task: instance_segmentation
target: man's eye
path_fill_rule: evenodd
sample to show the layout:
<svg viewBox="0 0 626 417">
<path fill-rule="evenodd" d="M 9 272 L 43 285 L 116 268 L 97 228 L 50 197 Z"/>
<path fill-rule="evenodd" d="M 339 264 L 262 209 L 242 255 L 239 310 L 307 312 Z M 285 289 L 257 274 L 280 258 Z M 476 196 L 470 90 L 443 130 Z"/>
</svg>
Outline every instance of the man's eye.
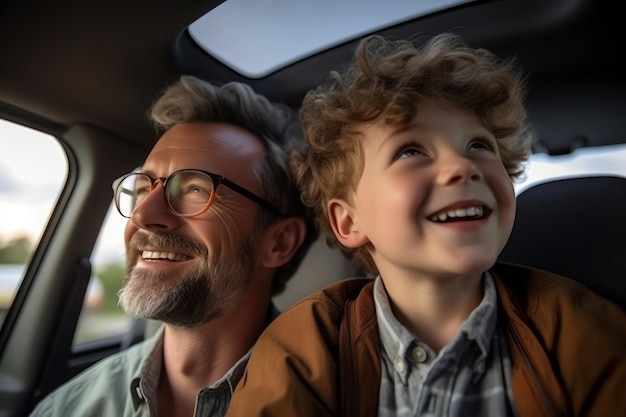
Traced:
<svg viewBox="0 0 626 417">
<path fill-rule="evenodd" d="M 137 197 L 142 196 L 144 196 L 150 193 L 151 189 L 151 187 L 139 187 L 141 188 L 136 188 L 134 193 Z"/>
<path fill-rule="evenodd" d="M 197 185 L 188 185 L 182 194 L 186 198 L 197 198 L 206 199 L 210 198 L 211 193 L 213 188 Z"/>
</svg>

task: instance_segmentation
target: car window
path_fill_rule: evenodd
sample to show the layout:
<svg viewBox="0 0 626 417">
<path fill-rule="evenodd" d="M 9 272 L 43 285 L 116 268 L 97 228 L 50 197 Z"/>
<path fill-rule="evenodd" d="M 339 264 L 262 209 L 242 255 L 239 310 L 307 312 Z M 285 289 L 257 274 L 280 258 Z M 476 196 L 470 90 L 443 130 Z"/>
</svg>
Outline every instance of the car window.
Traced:
<svg viewBox="0 0 626 417">
<path fill-rule="evenodd" d="M 95 309 L 83 307 L 78 330 L 75 336 L 74 343 L 80 343 L 114 335 L 126 334 L 131 323 L 131 318 L 119 307 L 117 293 L 121 287 L 125 269 L 125 250 L 123 236 L 126 219 L 117 212 L 114 203 L 111 203 L 94 248 L 91 258 L 92 270 L 95 271 L 104 289 L 105 298 L 99 308 Z"/>
<path fill-rule="evenodd" d="M 590 148 L 580 148 L 569 154 L 553 156 L 543 153 L 532 154 L 523 180 L 515 184 L 516 193 L 518 194 L 535 184 L 554 179 L 582 176 L 610 175 L 626 177 L 626 144 L 602 146 Z"/>
<path fill-rule="evenodd" d="M 4 318 L 13 301 L 34 251 L 38 244 L 67 178 L 68 168 L 67 157 L 63 148 L 54 136 L 14 123 L 0 119 L 0 215 L 0 325 L 4 322 Z M 123 252 L 123 242 L 121 242 L 121 250 L 116 262 L 100 262 L 92 266 L 92 274 L 87 290 L 74 342 L 85 342 L 123 332 L 130 320 L 117 305 L 117 291 L 121 285 Z M 108 241 L 115 241 L 110 235 L 115 235 L 121 240 L 123 234 L 115 223 L 106 222 L 101 233 Z"/>
<path fill-rule="evenodd" d="M 38 243 L 67 176 L 67 159 L 62 147 L 53 136 L 4 120 L 0 119 L 0 202 L 0 325 L 4 320 L 4 315 L 11 305 L 27 266 Z"/>
<path fill-rule="evenodd" d="M 467 3 L 472 0 L 435 0 L 412 2 L 401 0 L 388 0 L 384 2 L 352 0 L 344 0 L 340 2 L 319 2 L 288 0 L 274 0 L 273 7 L 269 8 L 264 3 L 253 0 L 230 0 L 222 3 L 189 25 L 189 34 L 202 49 L 245 76 L 252 78 L 260 78 L 312 54 L 366 34 L 444 9 Z M 268 53 L 265 45 L 282 45 Z M 253 28 L 255 36 L 250 36 L 251 32 L 240 28 Z M 323 24 L 324 30 L 317 30 Z"/>
</svg>

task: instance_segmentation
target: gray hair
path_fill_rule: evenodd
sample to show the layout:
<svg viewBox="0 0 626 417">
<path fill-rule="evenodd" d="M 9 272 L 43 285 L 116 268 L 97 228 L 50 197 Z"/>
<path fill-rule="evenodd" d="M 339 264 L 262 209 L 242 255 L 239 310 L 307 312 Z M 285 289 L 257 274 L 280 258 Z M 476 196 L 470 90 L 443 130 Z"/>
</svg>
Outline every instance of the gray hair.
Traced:
<svg viewBox="0 0 626 417">
<path fill-rule="evenodd" d="M 304 241 L 291 260 L 277 271 L 272 288 L 273 296 L 284 290 L 287 281 L 294 274 L 311 244 L 317 237 L 318 232 L 314 224 L 310 210 L 303 205 L 288 166 L 288 155 L 295 150 L 302 151 L 307 148 L 303 133 L 295 112 L 285 105 L 270 102 L 267 98 L 255 93 L 250 86 L 237 82 L 231 82 L 218 86 L 192 76 L 181 76 L 179 80 L 166 88 L 160 97 L 154 102 L 149 115 L 157 130 L 166 130 L 176 124 L 190 122 L 205 122 L 228 123 L 245 129 L 257 135 L 266 148 L 266 157 L 264 162 L 255 173 L 263 191 L 263 197 L 277 207 L 284 216 L 299 216 L 305 219 L 307 230 Z M 271 221 L 272 217 L 267 211 L 261 211 L 259 223 L 264 226 Z"/>
</svg>

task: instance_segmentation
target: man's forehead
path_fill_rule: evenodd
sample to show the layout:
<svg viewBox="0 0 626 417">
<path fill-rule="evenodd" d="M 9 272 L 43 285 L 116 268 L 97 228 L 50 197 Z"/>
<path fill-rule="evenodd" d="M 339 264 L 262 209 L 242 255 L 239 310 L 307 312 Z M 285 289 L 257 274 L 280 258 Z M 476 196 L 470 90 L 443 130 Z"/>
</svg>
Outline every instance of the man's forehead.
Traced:
<svg viewBox="0 0 626 417">
<path fill-rule="evenodd" d="M 223 123 L 182 123 L 174 126 L 164 133 L 154 147 L 153 151 L 169 150 L 196 151 L 210 151 L 218 148 L 224 152 L 232 152 L 237 154 L 241 153 L 246 154 L 251 152 L 255 153 L 260 150 L 264 150 L 263 144 L 257 136 L 249 131 L 237 126 Z"/>
</svg>

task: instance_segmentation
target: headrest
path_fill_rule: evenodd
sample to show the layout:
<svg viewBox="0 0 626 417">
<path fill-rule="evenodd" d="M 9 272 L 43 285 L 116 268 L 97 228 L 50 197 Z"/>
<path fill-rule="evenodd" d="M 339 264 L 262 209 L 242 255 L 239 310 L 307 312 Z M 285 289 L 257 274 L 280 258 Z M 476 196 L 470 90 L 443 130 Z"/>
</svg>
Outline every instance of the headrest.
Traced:
<svg viewBox="0 0 626 417">
<path fill-rule="evenodd" d="M 626 178 L 614 176 L 598 176 L 555 180 L 530 187 L 518 195 L 516 217 L 511 237 L 500 256 L 500 260 L 522 264 L 553 272 L 577 280 L 600 295 L 611 300 L 626 310 Z"/>
</svg>

